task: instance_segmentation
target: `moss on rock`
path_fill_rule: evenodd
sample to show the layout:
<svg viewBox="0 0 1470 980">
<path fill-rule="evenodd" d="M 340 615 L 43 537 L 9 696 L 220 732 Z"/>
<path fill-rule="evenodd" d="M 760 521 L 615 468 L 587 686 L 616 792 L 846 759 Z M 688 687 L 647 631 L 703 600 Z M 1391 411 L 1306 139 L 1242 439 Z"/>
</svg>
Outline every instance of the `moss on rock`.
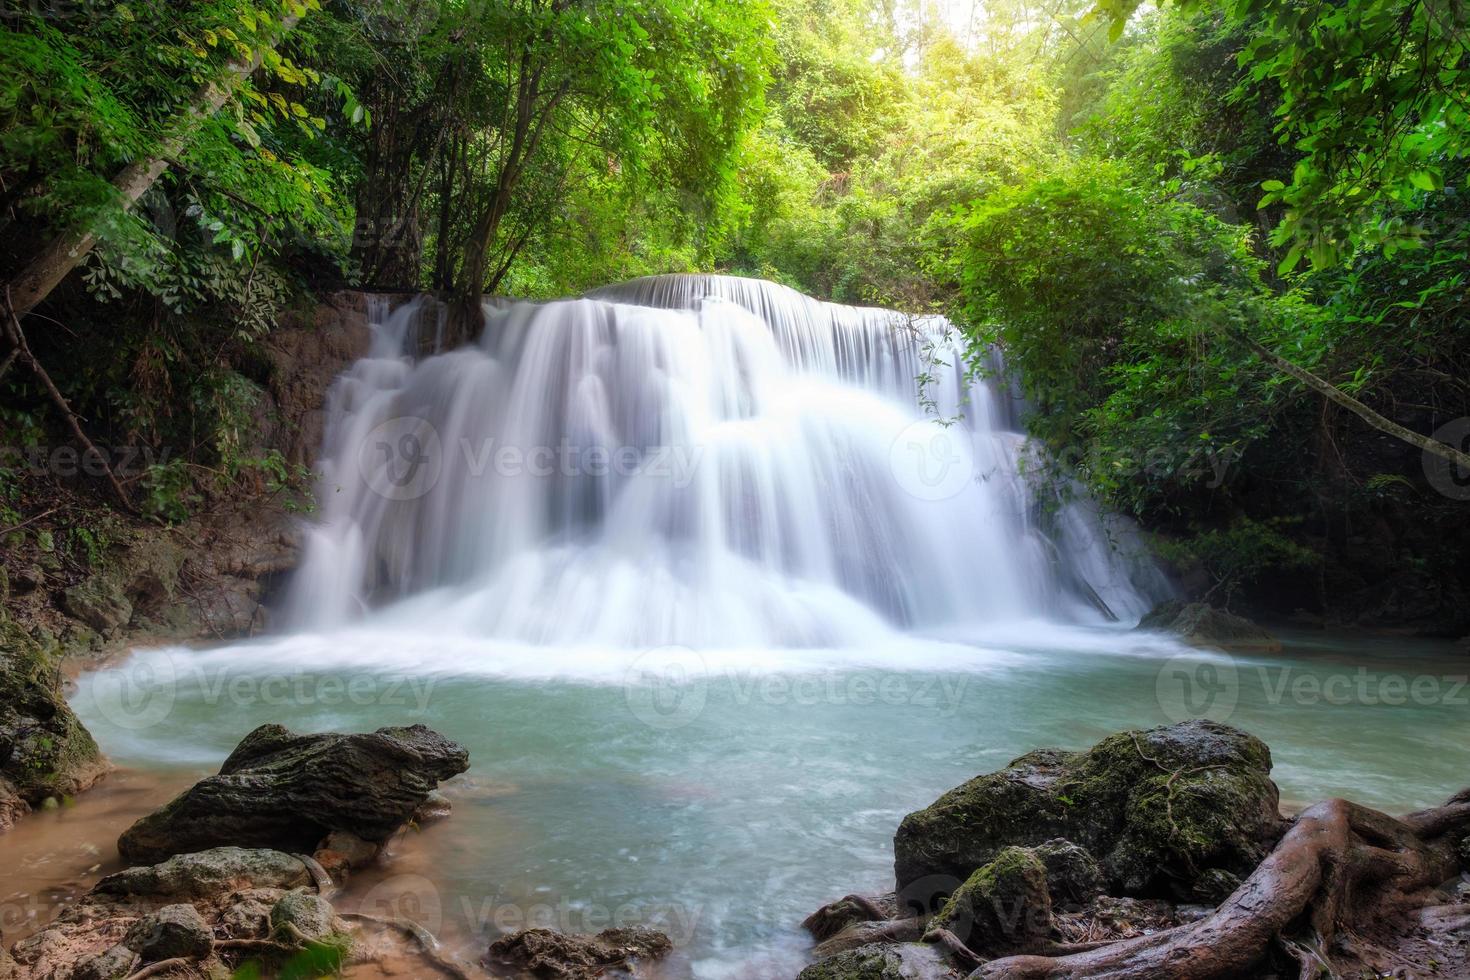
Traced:
<svg viewBox="0 0 1470 980">
<path fill-rule="evenodd" d="M 946 929 L 972 949 L 990 955 L 1033 949 L 1045 942 L 1051 930 L 1051 907 L 1045 866 L 1033 850 L 1017 847 L 1006 847 L 992 861 L 974 872 L 954 893 L 930 923 L 929 929 Z"/>
<path fill-rule="evenodd" d="M 1180 894 L 1211 867 L 1248 875 L 1284 828 L 1278 811 L 1279 795 L 1269 776 L 1272 761 L 1266 744 L 1243 732 L 1211 721 L 1193 721 L 1167 727 L 1112 735 L 1086 752 L 1039 751 L 1026 754 L 999 772 L 982 775 L 940 797 L 934 804 L 905 818 L 895 838 L 895 867 L 899 889 L 926 874 L 967 878 L 1009 845 L 1036 845 L 1064 836 L 1098 857 L 1107 885 L 1130 894 Z"/>
<path fill-rule="evenodd" d="M 59 657 L 53 645 L 38 643 L 24 628 L 7 619 L 0 619 L 0 831 L 7 827 L 29 807 L 40 806 L 47 798 L 65 798 L 85 790 L 104 774 L 107 766 L 96 744 L 63 698 Z M 9 793 L 11 802 L 5 806 L 3 799 Z"/>
</svg>

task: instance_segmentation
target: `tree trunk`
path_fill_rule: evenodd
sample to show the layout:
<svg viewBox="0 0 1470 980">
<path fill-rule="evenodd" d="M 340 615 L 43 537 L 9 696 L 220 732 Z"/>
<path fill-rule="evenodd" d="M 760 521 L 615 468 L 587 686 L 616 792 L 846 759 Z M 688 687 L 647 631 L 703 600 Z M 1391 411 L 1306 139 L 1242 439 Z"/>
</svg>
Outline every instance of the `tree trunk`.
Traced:
<svg viewBox="0 0 1470 980">
<path fill-rule="evenodd" d="M 1341 390 L 1303 368 L 1275 353 L 1240 331 L 1231 331 L 1231 336 L 1274 367 L 1307 386 L 1332 402 L 1352 412 L 1374 428 L 1418 448 L 1448 461 L 1470 473 L 1470 455 L 1435 439 L 1414 432 L 1390 420 Z"/>
<path fill-rule="evenodd" d="M 261 54 L 257 53 L 250 59 L 233 61 L 227 64 L 223 78 L 203 84 L 175 119 L 171 134 L 165 137 L 152 156 L 128 165 L 111 181 L 126 212 L 153 184 L 188 143 L 202 123 L 220 109 L 242 80 L 248 77 L 261 64 Z M 59 234 L 8 284 L 13 313 L 17 319 L 22 318 L 48 296 L 70 271 L 80 263 L 96 244 L 97 239 L 89 227 L 81 225 Z M 282 19 L 281 26 L 282 37 L 294 27 L 300 16 L 292 14 Z"/>
</svg>

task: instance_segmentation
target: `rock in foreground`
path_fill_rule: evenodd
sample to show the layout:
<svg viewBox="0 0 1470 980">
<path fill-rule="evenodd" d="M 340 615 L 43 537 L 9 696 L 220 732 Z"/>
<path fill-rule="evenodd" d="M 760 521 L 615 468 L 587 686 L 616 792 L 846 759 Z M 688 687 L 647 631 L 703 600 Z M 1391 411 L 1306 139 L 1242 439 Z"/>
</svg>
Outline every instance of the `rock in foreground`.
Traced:
<svg viewBox="0 0 1470 980">
<path fill-rule="evenodd" d="M 964 881 L 1009 845 L 1036 846 L 1058 837 L 1079 845 L 1099 861 L 1105 884 L 1120 894 L 1174 894 L 1212 868 L 1248 875 L 1285 829 L 1278 810 L 1278 790 L 1270 779 L 1271 759 L 1267 745 L 1244 732 L 1210 721 L 1192 721 L 1173 726 L 1113 735 L 1083 753 L 1043 748 L 1021 757 L 1001 771 L 979 776 L 904 819 L 895 837 L 895 869 L 899 890 L 930 875 Z"/>
<path fill-rule="evenodd" d="M 300 936 L 272 926 L 281 914 L 278 909 L 319 898 L 304 891 L 316 887 L 307 865 L 298 857 L 269 850 L 226 847 L 174 857 L 156 866 L 134 868 L 106 877 L 76 903 L 68 907 L 42 931 L 16 944 L 12 952 L 17 980 L 117 980 L 154 963 L 178 959 L 188 962 L 191 975 L 230 974 L 242 959 L 267 954 L 288 958 L 305 944 Z M 311 938 L 345 956 L 352 944 L 344 924 L 332 917 L 328 929 Z M 242 914 L 253 908 L 261 909 L 261 915 Z"/>
<path fill-rule="evenodd" d="M 383 843 L 410 820 L 440 782 L 468 769 L 467 751 L 427 727 L 384 728 L 369 734 L 295 734 L 273 723 L 254 730 L 233 751 L 216 775 L 202 780 L 156 812 L 139 820 L 119 837 L 118 848 L 123 857 L 135 863 L 153 863 L 173 855 L 226 845 L 311 853 L 330 832 L 343 831 L 370 843 Z"/>
<path fill-rule="evenodd" d="M 1206 721 L 1109 737 L 1085 753 L 1044 750 L 1027 754 L 1003 771 L 976 778 L 906 819 L 895 842 L 900 888 L 891 899 L 850 895 L 814 913 L 805 923 L 820 942 L 800 980 L 878 980 L 964 976 L 971 980 L 1050 980 L 1097 977 L 1113 980 L 1225 980 L 1261 976 L 1470 977 L 1470 887 L 1455 883 L 1470 877 L 1470 788 L 1437 807 L 1398 818 L 1339 798 L 1317 803 L 1289 822 L 1278 818 L 1267 747 L 1242 732 Z"/>
<path fill-rule="evenodd" d="M 672 948 L 672 943 L 663 932 L 640 928 L 617 928 L 605 930 L 592 937 L 561 934 L 550 929 L 535 928 L 520 931 L 492 942 L 486 961 L 488 965 L 514 968 L 534 976 L 562 980 L 584 980 L 611 975 L 633 975 L 638 963 L 665 956 Z"/>
</svg>

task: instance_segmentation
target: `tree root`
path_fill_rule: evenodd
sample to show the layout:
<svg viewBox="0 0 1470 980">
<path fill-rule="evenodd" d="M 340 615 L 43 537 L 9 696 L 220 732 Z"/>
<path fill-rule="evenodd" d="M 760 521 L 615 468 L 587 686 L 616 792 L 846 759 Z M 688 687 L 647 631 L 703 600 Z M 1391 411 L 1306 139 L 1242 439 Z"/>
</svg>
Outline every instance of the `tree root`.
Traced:
<svg viewBox="0 0 1470 980">
<path fill-rule="evenodd" d="M 1304 810 L 1276 847 L 1241 886 L 1207 918 L 1160 932 L 1107 943 L 1091 950 L 1060 956 L 1034 955 L 1011 956 L 984 964 L 972 976 L 980 980 L 1162 980 L 1169 977 L 1208 980 L 1244 976 L 1278 949 L 1299 961 L 1302 980 L 1349 972 L 1340 962 L 1351 959 L 1360 940 L 1412 911 L 1422 912 L 1431 905 L 1434 890 L 1456 875 L 1460 865 L 1455 841 L 1470 830 L 1470 792 L 1467 788 L 1443 806 L 1397 819 L 1342 799 L 1327 800 Z"/>
<path fill-rule="evenodd" d="M 439 952 L 439 942 L 427 929 L 412 920 L 397 918 L 386 918 L 358 912 L 338 912 L 341 918 L 367 922 L 396 930 L 412 938 L 418 946 L 420 954 L 434 967 L 456 980 L 473 980 L 472 976 L 461 964 Z"/>
<path fill-rule="evenodd" d="M 319 895 L 326 896 L 334 890 L 334 883 L 322 865 L 312 857 L 304 854 L 295 854 L 294 856 L 303 863 L 311 877 Z"/>
<path fill-rule="evenodd" d="M 193 961 L 186 957 L 177 957 L 156 962 L 148 965 L 126 977 L 125 980 L 143 980 L 179 967 L 189 966 Z"/>
</svg>

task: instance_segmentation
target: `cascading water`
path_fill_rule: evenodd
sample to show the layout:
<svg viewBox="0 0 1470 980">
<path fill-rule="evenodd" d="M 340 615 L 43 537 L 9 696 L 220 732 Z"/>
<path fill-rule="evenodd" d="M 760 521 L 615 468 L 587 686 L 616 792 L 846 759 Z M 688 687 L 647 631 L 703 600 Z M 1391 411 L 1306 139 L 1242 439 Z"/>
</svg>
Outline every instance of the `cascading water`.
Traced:
<svg viewBox="0 0 1470 980">
<path fill-rule="evenodd" d="M 1125 527 L 1084 498 L 1039 490 L 1024 476 L 1027 442 L 1018 431 L 1018 402 L 993 371 L 970 377 L 961 344 L 946 320 L 818 302 L 770 282 L 729 277 L 677 275 L 638 280 L 570 300 L 495 306 L 478 343 L 419 359 L 410 355 L 422 299 L 392 312 L 374 308 L 374 347 L 331 391 L 318 497 L 323 507 L 290 593 L 290 620 L 301 627 L 332 628 L 366 615 L 396 617 L 418 628 L 540 645 L 747 647 L 845 647 L 869 644 L 895 631 L 980 630 L 1022 620 L 1136 620 L 1164 585 Z"/>
</svg>

